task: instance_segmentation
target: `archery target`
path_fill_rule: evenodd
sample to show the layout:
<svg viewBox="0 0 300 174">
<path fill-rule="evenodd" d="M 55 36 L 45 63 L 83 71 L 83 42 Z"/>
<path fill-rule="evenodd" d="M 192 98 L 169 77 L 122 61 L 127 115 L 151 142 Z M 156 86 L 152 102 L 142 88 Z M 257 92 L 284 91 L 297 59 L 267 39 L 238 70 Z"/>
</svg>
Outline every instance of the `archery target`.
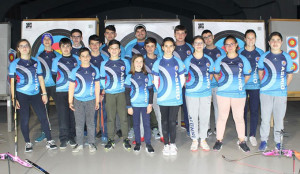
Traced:
<svg viewBox="0 0 300 174">
<path fill-rule="evenodd" d="M 293 63 L 294 69 L 294 73 L 298 73 L 299 71 L 299 65 L 298 67 L 299 62 L 299 58 L 298 43 L 298 37 L 296 36 L 288 36 L 286 37 L 287 45 L 287 53 L 291 56 Z"/>
</svg>

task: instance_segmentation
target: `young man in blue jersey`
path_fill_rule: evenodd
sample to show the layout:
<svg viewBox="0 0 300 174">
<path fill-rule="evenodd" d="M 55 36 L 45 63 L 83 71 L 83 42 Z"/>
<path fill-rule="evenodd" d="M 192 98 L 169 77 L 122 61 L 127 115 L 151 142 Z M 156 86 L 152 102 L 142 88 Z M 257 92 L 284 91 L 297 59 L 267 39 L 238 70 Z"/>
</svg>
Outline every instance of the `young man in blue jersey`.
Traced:
<svg viewBox="0 0 300 174">
<path fill-rule="evenodd" d="M 85 46 L 81 45 L 81 41 L 83 40 L 82 33 L 82 31 L 78 29 L 75 29 L 71 30 L 71 35 L 70 37 L 73 43 L 72 46 L 71 54 L 75 54 L 77 57 L 79 54 L 80 47 L 81 48 Z"/>
<path fill-rule="evenodd" d="M 248 106 L 247 101 L 249 101 L 250 115 L 250 130 L 249 139 L 252 146 L 257 146 L 256 133 L 259 115 L 259 106 L 260 104 L 259 99 L 260 101 L 259 96 L 260 82 L 258 74 L 258 61 L 260 57 L 264 52 L 260 49 L 255 46 L 256 36 L 256 34 L 254 30 L 250 29 L 245 32 L 244 39 L 245 43 L 245 47 L 240 49 L 237 53 L 246 57 L 250 63 L 252 70 L 250 78 L 245 86 L 246 92 L 246 102 L 244 111 L 245 129 L 245 141 L 247 141 L 247 120 Z"/>
<path fill-rule="evenodd" d="M 75 131 L 75 120 L 73 111 L 69 108 L 68 97 L 69 83 L 68 78 L 73 68 L 77 67 L 80 63 L 77 56 L 71 53 L 72 45 L 71 41 L 67 38 L 62 38 L 59 43 L 60 48 L 62 52 L 62 55 L 55 58 L 53 61 L 51 70 L 53 79 L 56 83 L 56 106 L 58 115 L 59 125 L 59 138 L 61 143 L 60 145 L 60 149 L 66 149 L 68 142 L 73 148 L 76 144 L 75 137 L 76 136 Z"/>
<path fill-rule="evenodd" d="M 192 54 L 194 49 L 189 43 L 185 42 L 185 39 L 187 35 L 187 30 L 185 26 L 181 25 L 177 25 L 174 30 L 175 41 L 176 45 L 173 55 L 179 58 L 184 62 L 186 58 Z M 183 115 L 185 126 L 188 136 L 190 136 L 189 133 L 189 121 L 188 114 L 185 97 L 185 88 L 184 86 L 182 90 L 183 98 L 182 113 Z"/>
<path fill-rule="evenodd" d="M 218 57 L 226 55 L 225 51 L 221 48 L 218 47 L 214 45 L 214 36 L 210 30 L 204 30 L 201 35 L 203 38 L 205 42 L 205 46 L 206 45 L 203 51 L 204 53 L 212 58 L 214 62 L 216 61 Z M 213 79 L 211 83 L 212 92 L 212 96 L 214 111 L 215 121 L 215 125 L 214 134 L 216 134 L 216 125 L 218 117 L 218 107 L 216 94 L 217 90 L 218 84 L 215 78 L 213 76 Z M 209 128 L 207 132 L 207 133 L 209 137 L 212 133 L 212 131 L 210 127 L 210 120 L 209 123 Z"/>
<path fill-rule="evenodd" d="M 128 134 L 128 124 L 126 108 L 125 89 L 125 84 L 124 86 L 126 76 L 130 70 L 130 66 L 128 60 L 120 58 L 120 42 L 116 40 L 109 41 L 109 50 L 110 56 L 109 60 L 104 61 L 101 63 L 100 72 L 101 84 L 104 88 L 102 94 L 105 93 L 106 101 L 107 123 L 108 142 L 104 148 L 108 150 L 114 147 L 115 143 L 114 144 L 115 119 L 117 113 L 120 118 L 121 128 L 123 136 L 123 145 L 126 150 L 131 150 L 130 140 L 127 138 Z"/>
<path fill-rule="evenodd" d="M 261 125 L 260 129 L 261 143 L 259 147 L 259 151 L 265 151 L 267 148 L 267 143 L 270 131 L 270 125 L 271 115 L 273 112 L 274 122 L 274 140 L 276 144 L 275 149 L 282 149 L 282 146 L 280 138 L 280 133 L 284 128 L 284 119 L 286 111 L 287 103 L 287 86 L 291 83 L 294 69 L 293 65 L 292 60 L 289 54 L 281 50 L 281 47 L 283 43 L 282 36 L 279 32 L 272 32 L 269 37 L 269 41 L 270 51 L 268 51 L 261 56 L 258 62 L 259 76 L 261 83 L 260 93 L 261 113 Z"/>
<path fill-rule="evenodd" d="M 79 58 L 81 62 L 81 66 L 78 66 L 72 70 L 69 80 L 70 81 L 69 90 L 69 108 L 74 112 L 76 123 L 76 132 L 77 144 L 72 152 L 78 152 L 83 149 L 84 129 L 85 123 L 87 128 L 88 134 L 89 152 L 94 152 L 98 149 L 95 145 L 95 121 L 94 123 L 95 115 L 95 110 L 99 110 L 100 86 L 100 82 L 99 68 L 94 66 L 90 62 L 91 58 L 91 54 L 89 48 L 81 48 L 79 51 Z"/>
<path fill-rule="evenodd" d="M 53 50 L 52 47 L 52 46 L 54 42 L 51 33 L 44 33 L 42 36 L 41 40 L 44 47 L 44 50 L 38 53 L 37 52 L 36 58 L 41 62 L 45 84 L 48 100 L 50 97 L 51 96 L 54 101 L 56 101 L 55 90 L 55 82 L 53 81 L 51 72 L 52 62 L 55 57 L 59 56 L 59 53 Z M 45 139 L 46 137 L 44 132 L 42 132 L 40 136 L 35 139 L 35 142 L 39 142 Z M 46 107 L 48 112 L 49 110 L 49 102 L 47 102 Z M 49 116 L 49 111 L 48 113 Z"/>
</svg>

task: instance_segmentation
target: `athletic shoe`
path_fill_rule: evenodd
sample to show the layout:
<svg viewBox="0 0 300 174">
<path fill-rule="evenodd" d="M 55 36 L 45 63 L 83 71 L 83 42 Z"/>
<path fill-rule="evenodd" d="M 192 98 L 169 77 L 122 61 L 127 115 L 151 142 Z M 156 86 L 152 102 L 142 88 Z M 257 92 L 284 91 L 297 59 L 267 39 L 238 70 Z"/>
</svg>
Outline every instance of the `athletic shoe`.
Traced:
<svg viewBox="0 0 300 174">
<path fill-rule="evenodd" d="M 190 148 L 191 151 L 197 151 L 198 149 L 198 141 L 193 141 Z"/>
<path fill-rule="evenodd" d="M 80 145 L 76 144 L 72 151 L 72 152 L 76 153 L 82 150 L 83 150 L 83 145 Z"/>
<path fill-rule="evenodd" d="M 160 140 L 163 144 L 164 142 L 164 138 L 162 137 L 160 137 Z"/>
<path fill-rule="evenodd" d="M 146 144 L 146 151 L 149 153 L 154 153 L 154 150 L 151 144 Z"/>
<path fill-rule="evenodd" d="M 200 142 L 200 147 L 201 147 L 203 151 L 210 151 L 210 148 L 206 141 L 207 140 L 204 140 Z"/>
<path fill-rule="evenodd" d="M 239 144 L 239 149 L 240 149 L 244 152 L 250 152 L 250 148 L 247 146 L 246 141 L 241 141 L 243 142 L 239 142 L 238 146 Z"/>
<path fill-rule="evenodd" d="M 107 144 L 108 140 L 108 138 L 106 137 L 101 137 L 101 145 L 103 145 Z"/>
<path fill-rule="evenodd" d="M 141 151 L 140 150 L 141 143 L 136 143 L 135 148 L 134 146 L 134 151 L 137 152 Z"/>
<path fill-rule="evenodd" d="M 280 147 L 282 151 L 284 149 L 283 146 L 282 148 L 280 143 L 276 143 L 275 149 L 278 150 L 280 150 Z"/>
<path fill-rule="evenodd" d="M 113 148 L 114 148 L 115 144 L 113 140 L 109 139 L 106 145 L 105 144 L 105 149 L 108 150 L 109 150 Z"/>
<path fill-rule="evenodd" d="M 74 138 L 70 138 L 68 142 L 69 143 L 71 147 L 75 147 L 76 146 L 76 142 Z"/>
<path fill-rule="evenodd" d="M 131 139 L 134 137 L 134 132 L 133 128 L 131 128 L 128 134 L 128 138 Z"/>
<path fill-rule="evenodd" d="M 207 131 L 207 136 L 208 138 L 211 134 L 212 136 L 212 131 L 213 130 L 209 129 Z"/>
<path fill-rule="evenodd" d="M 257 146 L 257 141 L 255 137 L 254 136 L 250 136 L 249 139 L 252 146 Z"/>
<path fill-rule="evenodd" d="M 144 140 L 144 137 L 141 137 L 141 140 L 139 141 L 144 142 L 145 138 Z M 136 144 L 136 143 L 135 139 L 132 143 L 132 144 Z"/>
<path fill-rule="evenodd" d="M 245 135 L 244 141 L 247 142 L 248 141 L 248 137 L 246 136 Z"/>
<path fill-rule="evenodd" d="M 126 150 L 130 150 L 131 148 L 130 141 L 127 137 L 124 141 L 123 139 L 123 146 Z"/>
<path fill-rule="evenodd" d="M 116 133 L 116 134 L 120 139 L 122 136 L 122 131 L 120 130 L 119 129 Z"/>
<path fill-rule="evenodd" d="M 160 134 L 158 129 L 157 128 L 153 128 L 152 133 L 153 137 L 156 139 L 160 139 Z"/>
<path fill-rule="evenodd" d="M 267 148 L 267 142 L 265 141 L 261 141 L 261 143 L 259 147 L 259 151 L 265 151 Z"/>
<path fill-rule="evenodd" d="M 101 138 L 102 136 L 102 132 L 100 131 L 96 134 L 96 138 Z"/>
<path fill-rule="evenodd" d="M 217 134 L 216 129 L 215 127 L 213 134 L 214 132 L 215 136 Z"/>
<path fill-rule="evenodd" d="M 31 142 L 26 142 L 25 147 L 25 152 L 32 152 L 33 148 L 32 149 L 33 145 Z"/>
<path fill-rule="evenodd" d="M 170 148 L 169 144 L 165 144 L 162 152 L 164 154 L 162 155 L 169 156 L 170 154 Z"/>
<path fill-rule="evenodd" d="M 66 149 L 67 145 L 67 141 L 62 141 L 60 145 L 60 149 L 63 149 L 61 150 Z"/>
<path fill-rule="evenodd" d="M 170 143 L 170 155 L 177 155 L 177 149 L 176 144 L 172 143 L 171 145 Z"/>
<path fill-rule="evenodd" d="M 35 142 L 40 142 L 44 140 L 45 139 L 46 139 L 45 133 L 43 132 L 41 132 L 41 135 L 35 139 Z"/>
<path fill-rule="evenodd" d="M 91 153 L 96 151 L 97 149 L 97 148 L 94 143 L 90 143 L 89 146 L 89 152 L 91 152 Z"/>
<path fill-rule="evenodd" d="M 47 141 L 46 144 L 46 148 L 50 149 L 54 150 L 52 149 L 57 149 L 57 145 L 56 145 L 54 140 L 49 140 L 51 141 Z"/>
<path fill-rule="evenodd" d="M 220 151 L 222 148 L 223 143 L 220 141 L 218 139 L 213 147 L 213 150 L 216 151 Z"/>
</svg>

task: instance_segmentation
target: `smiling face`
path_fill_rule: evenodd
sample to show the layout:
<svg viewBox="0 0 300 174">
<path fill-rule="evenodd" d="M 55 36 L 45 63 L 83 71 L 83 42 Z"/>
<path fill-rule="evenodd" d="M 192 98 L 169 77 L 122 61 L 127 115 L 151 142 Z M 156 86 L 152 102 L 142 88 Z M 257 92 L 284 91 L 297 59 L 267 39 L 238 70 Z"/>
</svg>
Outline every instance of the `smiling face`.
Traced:
<svg viewBox="0 0 300 174">
<path fill-rule="evenodd" d="M 89 46 L 93 53 L 94 52 L 98 52 L 102 44 L 98 41 L 94 40 L 91 40 Z"/>
<path fill-rule="evenodd" d="M 51 47 L 52 43 L 52 42 L 51 38 L 47 37 L 44 37 L 43 42 L 44 47 Z"/>
<path fill-rule="evenodd" d="M 82 64 L 86 65 L 89 64 L 91 57 L 89 51 L 85 51 L 81 52 L 81 53 L 79 57 L 80 60 Z"/>
<path fill-rule="evenodd" d="M 142 57 L 137 57 L 134 61 L 134 63 L 133 61 L 135 71 L 140 72 L 141 72 L 144 64 L 144 58 Z"/>
<path fill-rule="evenodd" d="M 117 44 L 113 44 L 109 46 L 108 51 L 110 53 L 111 57 L 119 57 L 120 51 L 121 51 L 119 45 Z"/>
<path fill-rule="evenodd" d="M 153 54 L 156 48 L 156 45 L 155 44 L 150 42 L 151 43 L 146 44 L 145 47 L 147 53 L 152 54 Z"/>
<path fill-rule="evenodd" d="M 282 44 L 283 42 L 279 36 L 276 35 L 272 36 L 272 37 L 269 42 L 268 41 L 270 48 L 271 46 L 271 51 L 280 51 L 281 49 Z"/>
<path fill-rule="evenodd" d="M 213 44 L 214 36 L 210 33 L 209 32 L 202 35 L 202 36 L 204 40 L 206 45 L 208 46 L 212 46 Z"/>
<path fill-rule="evenodd" d="M 175 50 L 175 46 L 172 41 L 168 41 L 164 42 L 164 45 L 162 46 L 162 50 L 163 50 L 165 55 L 172 55 L 174 50 Z"/>
<path fill-rule="evenodd" d="M 246 45 L 250 47 L 251 47 L 255 46 L 256 38 L 255 34 L 251 32 L 247 34 L 244 40 L 245 40 Z"/>
<path fill-rule="evenodd" d="M 238 45 L 235 41 L 234 39 L 230 38 L 226 40 L 224 45 L 226 49 L 227 52 L 230 53 L 236 53 L 237 49 L 237 45 Z"/>
<path fill-rule="evenodd" d="M 181 42 L 185 42 L 185 37 L 186 39 L 187 33 L 183 30 L 179 30 L 177 31 L 176 31 L 174 35 L 176 40 L 177 41 Z"/>
<path fill-rule="evenodd" d="M 135 37 L 136 37 L 138 41 L 144 41 L 146 37 L 146 30 L 144 28 L 141 28 L 137 29 L 135 33 Z"/>
<path fill-rule="evenodd" d="M 205 46 L 204 40 L 203 40 L 199 38 L 195 39 L 193 43 L 193 48 L 194 46 L 195 51 L 203 51 L 203 50 Z"/>
</svg>

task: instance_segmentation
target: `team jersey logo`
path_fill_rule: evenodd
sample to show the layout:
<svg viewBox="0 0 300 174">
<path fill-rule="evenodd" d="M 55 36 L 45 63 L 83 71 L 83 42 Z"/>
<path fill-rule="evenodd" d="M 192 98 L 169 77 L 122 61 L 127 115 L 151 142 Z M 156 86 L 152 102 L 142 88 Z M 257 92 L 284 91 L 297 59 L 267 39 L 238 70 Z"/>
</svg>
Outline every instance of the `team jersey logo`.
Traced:
<svg viewBox="0 0 300 174">
<path fill-rule="evenodd" d="M 145 78 L 145 82 L 148 82 L 148 78 Z"/>
<path fill-rule="evenodd" d="M 260 57 L 256 57 L 255 59 L 258 63 Z"/>
<path fill-rule="evenodd" d="M 217 58 L 221 56 L 221 54 L 217 54 L 216 56 Z M 210 54 L 211 54 L 211 53 L 210 52 Z"/>
<path fill-rule="evenodd" d="M 206 66 L 209 67 L 210 65 L 210 63 L 206 63 Z"/>
<path fill-rule="evenodd" d="M 282 61 L 281 64 L 282 62 L 282 66 L 286 66 L 286 61 Z"/>
<path fill-rule="evenodd" d="M 95 76 L 95 72 L 93 72 L 92 74 L 93 78 Z"/>
<path fill-rule="evenodd" d="M 237 65 L 241 68 L 244 66 L 242 65 L 244 64 L 240 63 Z"/>
<path fill-rule="evenodd" d="M 77 65 L 77 63 L 74 63 L 75 68 Z"/>
<path fill-rule="evenodd" d="M 188 54 L 186 55 L 191 55 L 191 51 L 189 50 L 188 49 L 186 53 Z"/>
<path fill-rule="evenodd" d="M 121 66 L 121 71 L 124 71 L 125 70 L 125 66 Z"/>
<path fill-rule="evenodd" d="M 36 64 L 35 62 L 34 67 L 37 67 L 37 63 Z"/>
<path fill-rule="evenodd" d="M 175 70 L 177 71 L 178 70 L 178 66 L 175 66 Z"/>
</svg>

